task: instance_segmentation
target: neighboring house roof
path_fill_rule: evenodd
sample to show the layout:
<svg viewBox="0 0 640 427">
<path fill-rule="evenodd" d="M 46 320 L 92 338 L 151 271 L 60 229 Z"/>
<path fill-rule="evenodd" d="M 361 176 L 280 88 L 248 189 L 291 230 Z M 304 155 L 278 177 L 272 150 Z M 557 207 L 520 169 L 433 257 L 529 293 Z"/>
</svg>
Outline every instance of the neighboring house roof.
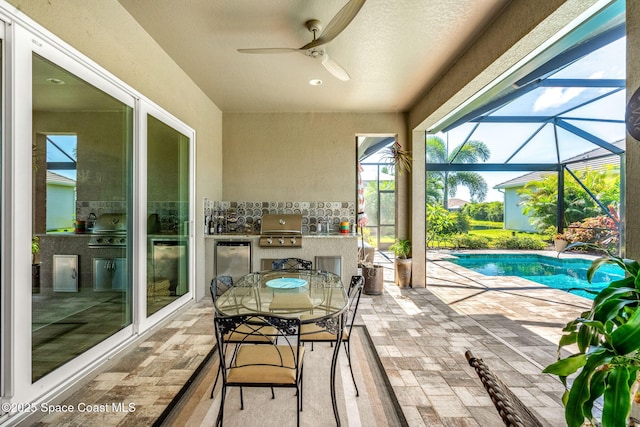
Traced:
<svg viewBox="0 0 640 427">
<path fill-rule="evenodd" d="M 572 170 L 585 170 L 583 169 L 600 170 L 613 163 L 610 157 L 615 155 L 603 148 L 598 148 L 566 160 L 562 164 L 573 164 Z M 528 173 L 496 185 L 492 188 L 497 189 L 520 187 L 529 182 L 534 181 L 538 181 L 553 172 L 542 171 Z M 625 139 L 611 144 L 619 148 L 625 149 Z M 604 157 L 604 156 L 611 153 L 611 156 Z"/>
<path fill-rule="evenodd" d="M 448 200 L 448 209 L 451 210 L 458 210 L 460 209 L 469 202 L 461 199 L 455 198 L 453 198 Z"/>
<path fill-rule="evenodd" d="M 47 170 L 46 180 L 47 184 L 51 184 L 67 186 L 76 186 L 76 181 L 72 179 Z"/>
</svg>

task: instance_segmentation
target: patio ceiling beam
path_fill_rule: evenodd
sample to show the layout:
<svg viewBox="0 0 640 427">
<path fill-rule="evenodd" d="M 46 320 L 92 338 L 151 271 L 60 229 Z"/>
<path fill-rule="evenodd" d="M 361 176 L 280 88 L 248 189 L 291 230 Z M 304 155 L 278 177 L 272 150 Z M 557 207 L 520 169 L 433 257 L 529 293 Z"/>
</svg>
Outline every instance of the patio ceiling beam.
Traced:
<svg viewBox="0 0 640 427">
<path fill-rule="evenodd" d="M 624 150 L 621 149 L 596 136 L 565 121 L 561 119 L 556 120 L 557 126 L 566 130 L 594 144 L 611 152 L 619 155 L 624 153 Z"/>
<path fill-rule="evenodd" d="M 561 167 L 562 165 L 546 163 L 515 163 L 511 164 L 499 163 L 460 163 L 456 164 L 448 163 L 426 163 L 426 171 L 463 171 L 486 172 L 521 172 L 548 171 L 557 172 Z"/>
</svg>

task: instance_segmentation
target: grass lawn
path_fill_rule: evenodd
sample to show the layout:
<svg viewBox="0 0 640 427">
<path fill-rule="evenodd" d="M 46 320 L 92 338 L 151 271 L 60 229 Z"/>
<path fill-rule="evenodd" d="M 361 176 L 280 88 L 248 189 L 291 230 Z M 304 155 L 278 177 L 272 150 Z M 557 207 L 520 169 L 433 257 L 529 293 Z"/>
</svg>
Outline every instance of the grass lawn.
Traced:
<svg viewBox="0 0 640 427">
<path fill-rule="evenodd" d="M 470 223 L 471 228 L 467 234 L 482 236 L 492 239 L 502 237 L 515 235 L 516 237 L 531 236 L 540 236 L 536 233 L 532 233 L 503 229 L 503 223 L 501 222 L 482 221 L 472 220 Z"/>
</svg>

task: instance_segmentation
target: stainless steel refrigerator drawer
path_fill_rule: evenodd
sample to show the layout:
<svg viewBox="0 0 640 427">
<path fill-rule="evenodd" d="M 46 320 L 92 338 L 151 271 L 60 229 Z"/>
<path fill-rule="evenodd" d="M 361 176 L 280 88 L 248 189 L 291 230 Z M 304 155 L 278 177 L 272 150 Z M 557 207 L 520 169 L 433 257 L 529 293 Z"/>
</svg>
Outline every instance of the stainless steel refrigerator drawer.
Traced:
<svg viewBox="0 0 640 427">
<path fill-rule="evenodd" d="M 217 241 L 215 249 L 215 276 L 228 275 L 232 277 L 234 281 L 251 272 L 251 243 L 247 241 Z"/>
</svg>

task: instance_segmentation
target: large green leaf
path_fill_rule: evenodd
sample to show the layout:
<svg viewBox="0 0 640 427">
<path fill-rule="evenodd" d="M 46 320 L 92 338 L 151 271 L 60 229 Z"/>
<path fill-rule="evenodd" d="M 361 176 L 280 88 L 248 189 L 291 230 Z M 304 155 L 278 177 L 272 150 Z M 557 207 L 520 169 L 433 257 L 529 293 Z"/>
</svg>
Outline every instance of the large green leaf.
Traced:
<svg viewBox="0 0 640 427">
<path fill-rule="evenodd" d="M 568 357 L 564 359 L 558 361 L 546 367 L 542 372 L 562 376 L 567 376 L 575 372 L 586 364 L 587 358 L 586 354 L 577 354 Z"/>
<path fill-rule="evenodd" d="M 624 324 L 611 333 L 611 345 L 619 355 L 625 355 L 637 350 L 640 348 L 640 327 L 628 324 Z"/>
<path fill-rule="evenodd" d="M 637 304 L 637 301 L 627 299 L 613 298 L 604 302 L 597 307 L 594 313 L 594 319 L 603 323 L 613 319 L 617 316 L 622 308 L 628 305 L 633 304 Z"/>
<path fill-rule="evenodd" d="M 595 309 L 604 302 L 611 297 L 626 293 L 637 292 L 632 278 L 627 278 L 612 282 L 606 287 L 607 288 L 602 289 L 594 299 L 592 307 Z"/>
<path fill-rule="evenodd" d="M 559 349 L 565 346 L 575 344 L 577 339 L 577 333 L 575 332 L 570 332 L 572 333 L 565 334 L 561 337 L 558 346 Z"/>
<path fill-rule="evenodd" d="M 631 407 L 631 401 L 629 385 L 628 386 L 630 373 L 626 366 L 617 366 L 607 374 L 606 383 L 606 387 L 604 393 L 604 401 L 602 417 L 602 427 L 625 427 L 627 424 L 627 420 Z"/>
<path fill-rule="evenodd" d="M 592 414 L 593 406 L 594 402 L 604 393 L 605 387 L 605 380 L 607 373 L 604 369 L 595 371 L 590 380 L 589 387 L 590 385 L 590 394 L 588 400 L 584 403 L 583 408 L 583 414 L 588 417 L 588 414 Z"/>
<path fill-rule="evenodd" d="M 583 412 L 585 403 L 589 401 L 591 393 L 590 386 L 590 381 L 592 376 L 597 368 L 602 365 L 609 362 L 612 358 L 611 352 L 604 350 L 600 350 L 591 354 L 581 371 L 574 380 L 565 404 L 565 419 L 569 427 L 581 427 L 584 421 L 585 417 L 590 415 Z"/>
</svg>

